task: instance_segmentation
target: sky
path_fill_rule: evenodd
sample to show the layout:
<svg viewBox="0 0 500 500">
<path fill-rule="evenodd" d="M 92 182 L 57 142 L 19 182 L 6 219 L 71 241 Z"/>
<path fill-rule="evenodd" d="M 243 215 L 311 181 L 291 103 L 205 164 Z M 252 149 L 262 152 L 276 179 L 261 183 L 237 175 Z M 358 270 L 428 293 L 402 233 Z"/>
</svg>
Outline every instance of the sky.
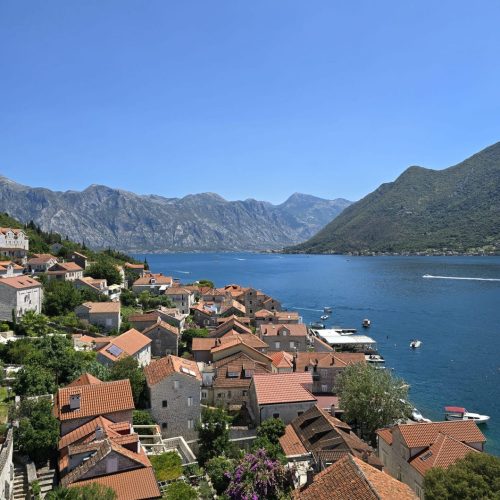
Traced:
<svg viewBox="0 0 500 500">
<path fill-rule="evenodd" d="M 443 169 L 500 140 L 500 2 L 496 0 L 385 1 L 289 0 L 136 0 L 35 1 L 1 0 L 0 5 L 0 174 L 24 184 L 59 190 L 81 190 L 92 184 L 103 184 L 140 193 L 178 197 L 197 192 L 216 192 L 230 200 L 253 198 L 279 203 L 295 192 L 357 200 L 386 182 L 394 180 L 410 164 Z"/>
</svg>

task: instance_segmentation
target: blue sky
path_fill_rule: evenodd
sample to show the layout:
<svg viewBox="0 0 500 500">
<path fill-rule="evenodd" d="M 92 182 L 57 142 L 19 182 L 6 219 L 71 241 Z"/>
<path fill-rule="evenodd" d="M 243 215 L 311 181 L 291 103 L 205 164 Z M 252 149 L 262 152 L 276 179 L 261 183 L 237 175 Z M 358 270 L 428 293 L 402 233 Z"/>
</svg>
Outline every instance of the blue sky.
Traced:
<svg viewBox="0 0 500 500">
<path fill-rule="evenodd" d="M 56 189 L 82 189 L 93 183 L 171 197 L 212 190 L 229 199 L 254 198 L 280 202 L 296 191 L 327 197 L 361 198 L 381 183 L 392 180 L 411 164 L 443 169 L 500 140 L 500 1 L 402 1 L 270 0 L 130 1 L 126 0 L 40 1 L 3 0 L 0 4 L 0 173 L 22 183 Z"/>
</svg>

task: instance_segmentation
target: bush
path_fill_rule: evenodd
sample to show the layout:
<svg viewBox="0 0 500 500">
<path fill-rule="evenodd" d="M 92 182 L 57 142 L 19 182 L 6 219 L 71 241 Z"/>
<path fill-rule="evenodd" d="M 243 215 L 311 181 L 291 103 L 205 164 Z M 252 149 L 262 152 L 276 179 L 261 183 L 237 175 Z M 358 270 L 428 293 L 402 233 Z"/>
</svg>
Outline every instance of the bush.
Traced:
<svg viewBox="0 0 500 500">
<path fill-rule="evenodd" d="M 234 460 L 233 460 L 221 456 L 215 457 L 209 460 L 205 464 L 205 469 L 218 495 L 221 495 L 227 488 L 229 484 L 229 475 L 234 472 L 235 464 Z"/>
<path fill-rule="evenodd" d="M 153 455 L 149 456 L 152 465 L 157 479 L 159 481 L 171 481 L 180 477 L 183 472 L 181 458 L 177 452 L 171 451 L 173 452 L 167 452 L 160 455 Z"/>
<path fill-rule="evenodd" d="M 6 332 L 10 330 L 10 326 L 6 323 L 0 323 L 0 332 Z"/>
<path fill-rule="evenodd" d="M 165 493 L 163 497 L 168 500 L 198 500 L 198 495 L 195 489 L 189 485 L 182 481 L 178 481 L 171 484 L 166 488 Z"/>
</svg>

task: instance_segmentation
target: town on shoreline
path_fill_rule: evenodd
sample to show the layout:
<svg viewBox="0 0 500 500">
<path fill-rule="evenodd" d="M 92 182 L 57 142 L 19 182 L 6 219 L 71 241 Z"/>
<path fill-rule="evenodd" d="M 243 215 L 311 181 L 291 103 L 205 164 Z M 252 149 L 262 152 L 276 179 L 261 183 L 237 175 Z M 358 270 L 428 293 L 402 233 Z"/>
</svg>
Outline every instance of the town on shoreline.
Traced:
<svg viewBox="0 0 500 500">
<path fill-rule="evenodd" d="M 486 439 L 475 421 L 461 418 L 439 422 L 425 420 L 408 402 L 408 386 L 384 367 L 384 360 L 371 337 L 346 328 L 324 329 L 321 324 L 306 325 L 297 311 L 284 309 L 280 300 L 250 286 L 231 284 L 220 287 L 205 279 L 186 283 L 150 269 L 148 264 L 111 250 L 96 252 L 34 226 L 0 227 L 0 358 L 2 366 L 0 401 L 0 498 L 62 498 L 67 489 L 92 495 L 73 498 L 113 498 L 128 500 L 152 498 L 349 498 L 429 499 L 439 471 L 455 468 L 466 461 L 489 460 L 484 450 Z M 325 307 L 324 319 L 333 313 L 330 307 Z"/>
</svg>

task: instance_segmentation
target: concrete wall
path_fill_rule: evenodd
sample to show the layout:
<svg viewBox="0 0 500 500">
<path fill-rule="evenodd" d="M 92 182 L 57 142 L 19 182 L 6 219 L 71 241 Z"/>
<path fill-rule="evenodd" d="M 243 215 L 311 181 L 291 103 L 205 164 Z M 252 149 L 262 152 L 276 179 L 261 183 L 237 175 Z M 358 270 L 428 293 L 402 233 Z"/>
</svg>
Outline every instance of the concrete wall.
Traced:
<svg viewBox="0 0 500 500">
<path fill-rule="evenodd" d="M 160 326 L 156 326 L 156 327 L 144 334 L 145 335 L 152 340 L 151 347 L 151 355 L 154 357 L 163 357 L 169 354 L 178 355 L 178 335 Z"/>
<path fill-rule="evenodd" d="M 25 312 L 30 311 L 41 312 L 43 296 L 43 292 L 42 287 L 38 287 L 23 289 L 17 289 L 6 285 L 2 285 L 0 280 L 0 320 L 12 321 L 12 310 L 14 310 L 18 319 L 23 316 Z"/>
<path fill-rule="evenodd" d="M 13 454 L 13 430 L 9 429 L 5 437 L 5 440 L 0 449 L 0 499 L 11 500 L 13 493 L 14 467 L 12 460 Z"/>
</svg>

